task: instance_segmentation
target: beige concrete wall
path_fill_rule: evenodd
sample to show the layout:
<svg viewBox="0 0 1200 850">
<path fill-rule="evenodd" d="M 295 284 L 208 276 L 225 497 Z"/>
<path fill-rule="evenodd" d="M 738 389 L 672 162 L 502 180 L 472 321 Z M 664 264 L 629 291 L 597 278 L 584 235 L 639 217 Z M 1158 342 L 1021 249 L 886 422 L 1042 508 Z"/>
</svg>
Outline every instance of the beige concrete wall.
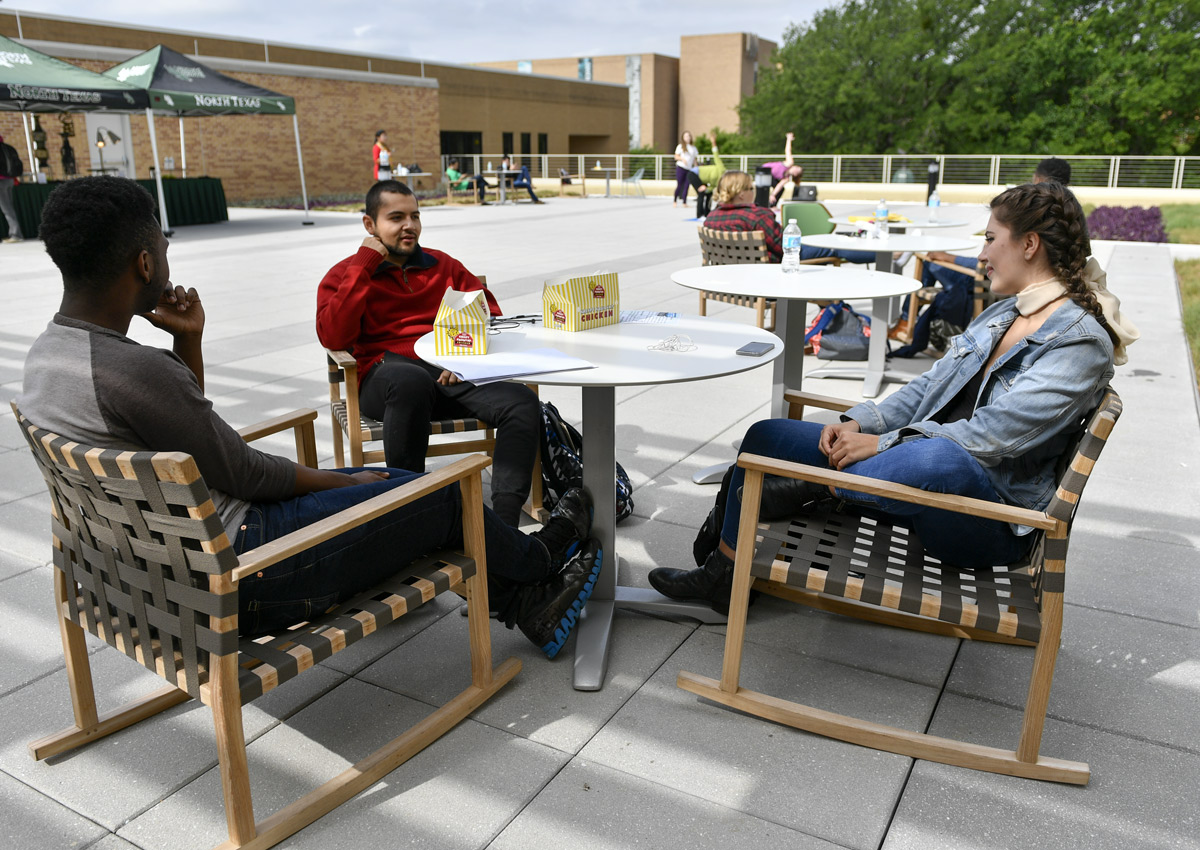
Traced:
<svg viewBox="0 0 1200 850">
<path fill-rule="evenodd" d="M 726 131 L 738 131 L 740 122 L 736 109 L 742 98 L 754 92 L 756 64 L 766 64 L 776 49 L 776 43 L 763 39 L 757 39 L 757 48 L 750 53 L 752 35 L 743 33 L 688 36 L 681 37 L 679 71 L 679 131 L 689 130 L 697 137 L 716 127 Z"/>
</svg>

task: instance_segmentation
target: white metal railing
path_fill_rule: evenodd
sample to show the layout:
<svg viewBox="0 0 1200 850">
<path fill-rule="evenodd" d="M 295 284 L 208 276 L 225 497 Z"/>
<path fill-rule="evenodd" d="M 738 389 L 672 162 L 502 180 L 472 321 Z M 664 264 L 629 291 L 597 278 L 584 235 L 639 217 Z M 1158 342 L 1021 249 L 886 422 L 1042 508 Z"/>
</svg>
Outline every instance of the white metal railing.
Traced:
<svg viewBox="0 0 1200 850">
<path fill-rule="evenodd" d="M 1026 182 L 1043 155 L 855 155 L 845 154 L 817 155 L 799 154 L 793 160 L 804 167 L 806 180 L 819 183 L 926 183 L 929 163 L 937 161 L 941 183 L 971 185 L 1000 185 Z M 1072 185 L 1089 187 L 1180 189 L 1200 189 L 1200 157 L 1063 155 L 1072 168 Z M 527 164 L 533 177 L 558 177 L 561 170 L 573 175 L 585 170 L 600 177 L 609 168 L 614 179 L 626 178 L 643 167 L 645 179 L 674 180 L 675 163 L 672 155 L 652 154 L 513 155 L 518 165 Z M 782 160 L 782 155 L 736 155 L 722 156 L 727 166 L 749 172 L 765 162 Z M 478 173 L 500 163 L 502 154 L 458 155 L 463 172 Z M 442 155 L 443 171 L 452 156 Z"/>
</svg>

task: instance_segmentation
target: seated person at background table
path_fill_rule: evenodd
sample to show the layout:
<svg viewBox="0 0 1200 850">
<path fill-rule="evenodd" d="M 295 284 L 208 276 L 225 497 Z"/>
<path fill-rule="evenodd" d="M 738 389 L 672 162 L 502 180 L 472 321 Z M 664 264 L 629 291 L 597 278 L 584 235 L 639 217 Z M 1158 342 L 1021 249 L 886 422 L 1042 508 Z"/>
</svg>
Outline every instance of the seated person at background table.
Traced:
<svg viewBox="0 0 1200 850">
<path fill-rule="evenodd" d="M 457 158 L 449 160 L 445 175 L 452 188 L 457 191 L 465 191 L 475 184 L 478 200 L 482 203 L 487 203 L 485 199 L 485 190 L 491 187 L 482 174 L 471 176 L 463 174 L 459 169 L 461 164 Z"/>
<path fill-rule="evenodd" d="M 708 136 L 711 146 L 713 163 L 704 165 L 700 165 L 693 171 L 689 172 L 688 181 L 697 194 L 696 218 L 703 218 L 708 215 L 711 205 L 712 189 L 727 170 L 719 154 L 715 132 L 710 132 Z"/>
<path fill-rule="evenodd" d="M 531 175 L 528 166 L 521 166 L 520 172 L 514 179 L 512 183 L 513 188 L 523 188 L 527 190 L 533 203 L 538 204 L 544 203 L 538 199 L 533 187 Z"/>
<path fill-rule="evenodd" d="M 40 235 L 63 280 L 64 293 L 59 311 L 28 352 L 20 408 L 31 423 L 82 443 L 119 450 L 187 452 L 194 458 L 235 552 L 241 554 L 410 481 L 419 474 L 400 469 L 318 470 L 252 448 L 217 414 L 204 394 L 202 339 L 206 314 L 196 290 L 171 285 L 167 242 L 156 219 L 154 199 L 134 181 L 112 177 L 90 177 L 66 182 L 52 192 L 43 209 Z M 263 633 L 310 618 L 370 587 L 425 553 L 462 546 L 462 509 L 458 485 L 435 492 L 239 581 L 239 629 L 243 635 Z M 598 574 L 598 543 L 588 540 L 590 501 L 582 489 L 566 493 L 546 527 L 530 535 L 520 534 L 487 508 L 483 509 L 490 606 L 510 628 L 515 624 L 550 657 L 554 656 L 572 629 L 575 608 L 591 594 L 587 584 Z M 140 345 L 125 335 L 137 315 L 172 337 L 172 351 Z"/>
<path fill-rule="evenodd" d="M 1137 332 L 1120 314 L 1118 300 L 1105 287 L 1105 274 L 1092 258 L 1083 211 L 1071 192 L 1057 183 L 1013 187 L 994 198 L 980 261 L 985 263 L 997 294 L 1007 297 L 984 311 L 953 344 L 953 351 L 925 373 L 879 403 L 868 401 L 849 409 L 834 426 L 782 418 L 753 424 L 740 446 L 742 452 L 835 469 L 933 491 L 1044 510 L 1054 493 L 1056 466 L 1084 417 L 1095 406 Z M 960 568 L 977 569 L 1016 562 L 1026 554 L 1032 529 L 840 489 L 834 489 L 769 475 L 765 478 L 762 519 L 801 514 L 819 501 L 845 499 L 845 509 L 883 516 L 914 528 L 931 556 Z M 745 471 L 734 466 L 694 547 L 699 570 L 652 569 L 649 582 L 669 598 L 705 600 L 722 613 L 728 609 Z"/>
<path fill-rule="evenodd" d="M 913 340 L 909 345 L 893 353 L 893 356 L 910 357 L 925 350 L 929 339 L 929 326 L 933 318 L 944 318 L 953 326 L 960 328 L 965 327 L 972 311 L 975 280 L 971 275 L 941 266 L 933 263 L 949 263 L 970 269 L 978 268 L 976 257 L 955 255 L 935 250 L 928 255 L 932 262 L 924 263 L 922 283 L 925 288 L 941 282 L 945 292 L 936 299 L 935 303 L 948 294 L 951 300 L 939 309 L 940 316 L 928 316 L 923 327 L 919 319 L 913 330 Z M 1071 166 L 1064 160 L 1052 156 L 1041 161 L 1035 170 L 1032 180 L 1034 184 L 1052 181 L 1067 187 L 1071 177 Z M 906 298 L 901 317 L 901 323 L 908 323 L 908 302 Z M 966 308 L 962 306 L 965 298 Z"/>
<path fill-rule="evenodd" d="M 361 410 L 368 416 L 383 422 L 385 459 L 388 467 L 424 471 L 430 422 L 435 419 L 477 417 L 497 428 L 491 484 L 493 509 L 508 525 L 517 526 L 529 491 L 541 430 L 540 406 L 536 395 L 523 384 L 502 382 L 480 386 L 459 380 L 450 372 L 418 359 L 413 348 L 418 338 L 432 330 L 436 314 L 446 290 L 473 291 L 484 287 L 460 262 L 443 252 L 420 247 L 421 224 L 419 205 L 410 187 L 397 181 L 380 181 L 368 192 L 363 223 L 368 235 L 357 252 L 329 269 L 317 291 L 316 335 L 327 349 L 347 349 L 358 362 Z M 502 312 L 491 293 L 485 295 L 492 315 Z"/>
<path fill-rule="evenodd" d="M 747 173 L 740 171 L 727 171 L 719 179 L 714 197 L 718 205 L 705 219 L 704 227 L 717 231 L 736 232 L 762 231 L 770 263 L 782 262 L 782 230 L 772 210 L 754 204 L 755 191 L 752 178 Z M 801 244 L 801 260 L 807 260 L 834 256 L 853 263 L 872 263 L 876 259 L 872 252 L 824 249 Z"/>
</svg>

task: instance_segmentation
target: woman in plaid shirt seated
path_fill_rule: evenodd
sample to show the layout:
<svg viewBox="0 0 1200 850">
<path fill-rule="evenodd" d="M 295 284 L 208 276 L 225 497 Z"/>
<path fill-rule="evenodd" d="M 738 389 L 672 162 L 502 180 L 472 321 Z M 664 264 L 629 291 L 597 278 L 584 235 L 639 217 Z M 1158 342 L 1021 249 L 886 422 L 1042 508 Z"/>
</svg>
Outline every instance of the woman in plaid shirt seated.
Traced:
<svg viewBox="0 0 1200 850">
<path fill-rule="evenodd" d="M 782 258 L 782 229 L 772 209 L 754 205 L 754 187 L 752 178 L 743 171 L 727 171 L 719 180 L 714 196 L 718 206 L 704 219 L 704 227 L 714 230 L 729 232 L 746 232 L 758 230 L 764 233 L 766 247 L 771 263 L 780 263 Z M 834 256 L 851 263 L 873 263 L 876 257 L 872 252 L 824 249 L 802 244 L 801 259 L 806 260 Z"/>
</svg>

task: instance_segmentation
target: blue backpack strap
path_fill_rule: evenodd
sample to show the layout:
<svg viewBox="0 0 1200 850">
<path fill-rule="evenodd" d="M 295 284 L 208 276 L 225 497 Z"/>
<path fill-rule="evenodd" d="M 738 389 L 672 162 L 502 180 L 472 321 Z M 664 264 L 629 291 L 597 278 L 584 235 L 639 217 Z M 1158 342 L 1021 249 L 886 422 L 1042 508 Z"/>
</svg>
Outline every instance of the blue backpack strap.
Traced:
<svg viewBox="0 0 1200 850">
<path fill-rule="evenodd" d="M 820 314 L 811 329 L 806 332 L 805 337 L 805 343 L 809 342 L 826 328 L 840 309 L 844 307 L 849 310 L 849 306 L 844 301 L 838 301 L 822 309 Z"/>
</svg>

